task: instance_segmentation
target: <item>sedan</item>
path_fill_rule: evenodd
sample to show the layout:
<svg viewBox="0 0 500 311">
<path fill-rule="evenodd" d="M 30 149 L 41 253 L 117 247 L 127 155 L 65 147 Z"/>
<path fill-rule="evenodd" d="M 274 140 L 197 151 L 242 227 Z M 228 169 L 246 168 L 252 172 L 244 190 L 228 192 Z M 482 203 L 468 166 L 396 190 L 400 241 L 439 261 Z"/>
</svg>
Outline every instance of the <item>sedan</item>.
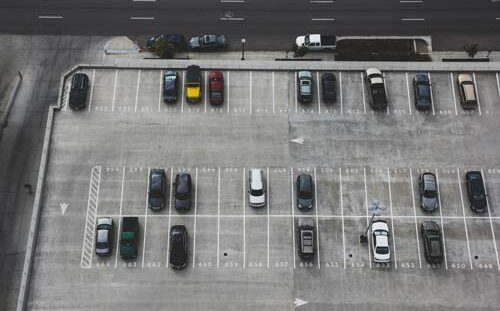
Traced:
<svg viewBox="0 0 500 311">
<path fill-rule="evenodd" d="M 480 171 L 468 171 L 465 176 L 466 182 L 466 186 L 471 209 L 475 212 L 479 213 L 483 213 L 487 210 L 488 206 L 486 198 L 486 193 L 482 175 Z"/>
<path fill-rule="evenodd" d="M 426 260 L 430 263 L 441 263 L 444 257 L 441 231 L 439 226 L 436 222 L 432 221 L 424 221 L 421 225 L 421 232 L 423 240 L 424 246 L 424 252 Z"/>
<path fill-rule="evenodd" d="M 312 176 L 309 174 L 300 174 L 297 178 L 296 186 L 297 196 L 297 207 L 301 210 L 308 210 L 312 209 L 313 205 L 313 185 Z"/>
<path fill-rule="evenodd" d="M 309 71 L 299 71 L 297 77 L 297 88 L 298 98 L 299 102 L 304 103 L 312 103 L 313 81 L 312 73 Z"/>
<path fill-rule="evenodd" d="M 172 268 L 177 270 L 185 268 L 187 264 L 188 238 L 187 228 L 183 225 L 173 225 L 170 230 L 170 238 L 169 261 Z"/>
<path fill-rule="evenodd" d="M 170 43 L 175 46 L 177 50 L 181 51 L 185 49 L 186 47 L 186 42 L 185 37 L 181 34 L 163 34 L 159 35 L 156 35 L 149 38 L 147 42 L 147 47 L 148 51 L 153 49 L 156 42 L 160 40 L 164 40 L 169 43 Z"/>
<path fill-rule="evenodd" d="M 148 201 L 148 205 L 153 211 L 157 211 L 165 207 L 166 186 L 167 182 L 166 181 L 166 177 L 164 169 L 153 169 L 150 171 L 149 182 Z"/>
<path fill-rule="evenodd" d="M 224 50 L 226 47 L 226 40 L 224 35 L 215 34 L 213 35 L 201 35 L 190 38 L 188 45 L 190 50 Z"/>
<path fill-rule="evenodd" d="M 391 255 L 389 245 L 389 230 L 388 226 L 386 222 L 382 220 L 377 220 L 372 222 L 371 229 L 372 236 L 373 258 L 374 262 L 379 263 L 389 263 L 391 260 Z"/>
<path fill-rule="evenodd" d="M 432 106 L 431 92 L 429 79 L 427 74 L 420 73 L 415 76 L 413 80 L 413 85 L 415 101 L 415 105 L 417 110 L 426 111 L 431 110 Z"/>
<path fill-rule="evenodd" d="M 334 74 L 330 73 L 324 73 L 321 78 L 322 95 L 322 99 L 324 103 L 332 103 L 336 102 L 336 96 L 337 98 L 336 89 L 336 78 Z"/>
<path fill-rule="evenodd" d="M 189 210 L 191 205 L 191 196 L 192 188 L 191 175 L 187 173 L 182 173 L 176 175 L 174 186 L 175 186 L 175 207 L 177 211 L 181 212 L 185 212 Z"/>
<path fill-rule="evenodd" d="M 113 222 L 112 218 L 105 217 L 97 219 L 97 224 L 96 241 L 95 252 L 97 256 L 109 256 L 111 253 L 112 238 L 113 226 Z"/>
<path fill-rule="evenodd" d="M 420 205 L 423 210 L 428 212 L 432 212 L 438 208 L 437 187 L 437 183 L 436 176 L 432 173 L 426 172 L 421 174 L 419 178 Z"/>
<path fill-rule="evenodd" d="M 223 73 L 220 71 L 211 71 L 209 74 L 209 99 L 211 104 L 214 105 L 222 105 L 224 100 L 224 80 Z"/>
<path fill-rule="evenodd" d="M 177 100 L 179 85 L 179 81 L 177 72 L 169 70 L 165 74 L 163 78 L 163 98 L 164 102 L 168 104 L 171 103 L 175 103 Z"/>
</svg>

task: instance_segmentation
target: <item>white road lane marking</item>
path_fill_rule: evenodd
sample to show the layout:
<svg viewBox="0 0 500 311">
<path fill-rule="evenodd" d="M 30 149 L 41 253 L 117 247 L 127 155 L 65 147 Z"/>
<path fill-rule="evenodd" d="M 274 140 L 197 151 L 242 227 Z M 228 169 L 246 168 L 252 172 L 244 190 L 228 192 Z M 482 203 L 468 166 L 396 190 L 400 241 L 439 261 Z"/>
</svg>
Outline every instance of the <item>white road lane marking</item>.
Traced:
<svg viewBox="0 0 500 311">
<path fill-rule="evenodd" d="M 138 16 L 137 16 L 130 17 L 130 20 L 153 20 L 156 18 L 152 17 L 146 17 Z"/>
<path fill-rule="evenodd" d="M 167 253 L 166 266 L 168 269 L 169 264 L 170 246 L 170 232 L 172 213 L 171 214 L 172 206 L 172 199 L 174 188 L 173 165 L 170 168 L 170 181 L 169 186 L 170 184 L 169 201 L 169 209 L 167 217 L 168 217 L 167 239 Z"/>
<path fill-rule="evenodd" d="M 397 271 L 398 266 L 396 248 L 395 229 L 394 224 L 392 198 L 391 183 L 390 172 L 388 167 L 387 170 L 388 183 L 389 201 L 390 212 L 391 222 L 391 229 L 393 245 L 394 255 L 394 266 Z"/>
<path fill-rule="evenodd" d="M 220 0 L 221 3 L 243 3 L 246 1 L 244 0 Z"/>
<path fill-rule="evenodd" d="M 193 240 L 192 261 L 192 265 L 193 269 L 195 268 L 196 258 L 196 243 L 197 223 L 197 209 L 198 189 L 198 167 L 196 167 L 195 172 L 195 183 L 194 188 L 195 186 L 194 197 L 194 219 Z"/>
<path fill-rule="evenodd" d="M 249 97 L 250 115 L 252 115 L 252 71 L 250 71 L 249 78 L 249 88 L 250 92 Z"/>
<path fill-rule="evenodd" d="M 450 86 L 452 90 L 452 94 L 454 105 L 455 111 L 455 115 L 458 115 L 458 112 L 456 100 L 455 88 L 454 83 L 453 74 L 454 73 L 450 72 Z"/>
<path fill-rule="evenodd" d="M 183 74 L 182 81 L 182 90 L 181 107 L 181 111 L 182 113 L 184 109 L 185 93 L 186 75 L 186 71 L 182 71 L 182 76 Z"/>
<path fill-rule="evenodd" d="M 114 111 L 115 105 L 116 94 L 116 90 L 118 75 L 118 71 L 116 68 L 115 72 L 114 83 L 113 93 L 112 102 L 112 112 Z"/>
<path fill-rule="evenodd" d="M 39 18 L 37 19 L 63 19 L 63 16 L 47 15 L 42 15 L 37 17 Z"/>
<path fill-rule="evenodd" d="M 400 0 L 400 3 L 423 3 L 423 1 L 421 0 Z"/>
<path fill-rule="evenodd" d="M 310 0 L 309 2 L 313 4 L 332 4 L 335 2 L 332 0 Z"/>
<path fill-rule="evenodd" d="M 339 85 L 340 101 L 340 109 L 342 115 L 343 113 L 343 100 L 342 83 L 342 72 L 339 72 Z"/>
<path fill-rule="evenodd" d="M 364 183 L 365 199 L 366 215 L 366 219 L 367 227 L 368 227 L 370 220 L 369 210 L 368 201 L 367 182 L 366 172 L 366 168 L 364 167 L 363 166 Z M 371 251 L 371 236 L 370 232 L 367 232 L 368 244 L 368 258 L 370 269 L 372 268 Z"/>
<path fill-rule="evenodd" d="M 482 116 L 482 112 L 480 102 L 479 94 L 478 89 L 478 85 L 476 81 L 476 77 L 474 72 L 473 74 L 474 86 L 476 95 L 478 110 L 480 116 Z"/>
<path fill-rule="evenodd" d="M 123 207 L 124 184 L 125 170 L 125 166 L 123 166 L 122 169 L 121 189 L 120 200 L 120 205 L 118 219 L 118 227 L 116 243 L 115 252 L 115 266 L 113 267 L 117 268 L 117 264 L 119 249 L 119 240 L 120 240 L 119 236 L 121 232 L 122 213 Z"/>
<path fill-rule="evenodd" d="M 311 21 L 335 21 L 335 19 L 333 18 L 311 18 Z"/>
<path fill-rule="evenodd" d="M 318 114 L 321 114 L 321 103 L 320 90 L 320 86 L 319 71 L 316 72 L 316 76 L 317 94 L 318 112 Z"/>
<path fill-rule="evenodd" d="M 401 21 L 425 21 L 425 18 L 402 18 Z"/>
<path fill-rule="evenodd" d="M 205 76 L 204 74 L 205 82 L 204 102 L 204 113 L 207 113 L 207 101 L 209 86 L 208 75 L 208 71 L 205 71 Z"/>
<path fill-rule="evenodd" d="M 243 21 L 246 19 L 242 17 L 221 17 L 220 20 L 223 21 Z"/>
<path fill-rule="evenodd" d="M 487 184 L 483 169 L 481 167 L 481 174 L 483 178 L 483 186 L 484 192 L 486 195 L 488 215 L 493 241 L 496 258 L 498 271 L 499 269 L 500 271 L 500 264 L 498 252 L 496 242 L 495 232 L 493 226 L 490 208 L 490 201 L 488 198 L 488 192 L 486 186 Z"/>
<path fill-rule="evenodd" d="M 344 213 L 343 200 L 343 192 L 342 175 L 342 171 L 340 166 L 339 169 L 339 195 L 340 199 L 341 215 L 342 235 L 343 256 L 343 266 L 345 270 L 346 268 L 346 262 L 345 233 Z"/>
<path fill-rule="evenodd" d="M 245 175 L 246 171 L 244 167 L 243 170 L 242 178 L 243 182 L 243 193 L 242 197 L 243 209 L 243 267 L 245 270 L 246 266 L 246 190 Z"/>
<path fill-rule="evenodd" d="M 443 247 L 444 259 L 445 265 L 445 269 L 448 270 L 446 244 L 445 232 L 444 228 L 442 210 L 440 189 L 439 188 L 439 177 L 438 170 L 436 167 L 435 171 L 437 188 L 438 199 L 439 209 L 439 215 L 441 226 L 442 237 Z"/>
<path fill-rule="evenodd" d="M 362 90 L 363 106 L 364 110 L 364 114 L 367 114 L 366 103 L 365 89 L 364 80 L 364 75 L 362 71 L 360 74 L 361 78 Z"/>
<path fill-rule="evenodd" d="M 272 102 L 273 116 L 275 113 L 275 74 L 273 70 L 272 75 Z M 497 83 L 498 81 L 498 73 L 497 75 Z"/>
<path fill-rule="evenodd" d="M 134 112 L 137 112 L 138 103 L 138 99 L 140 83 L 141 73 L 141 69 L 139 69 L 138 72 L 137 84 L 136 89 L 136 94 L 134 108 Z"/>
<path fill-rule="evenodd" d="M 163 70 L 160 70 L 160 77 L 159 81 L 160 81 L 159 85 L 159 89 L 158 104 L 158 112 L 162 111 L 161 110 L 162 95 L 163 75 Z"/>
<path fill-rule="evenodd" d="M 227 86 L 226 90 L 227 96 L 226 100 L 227 108 L 227 113 L 230 114 L 230 82 L 230 71 L 227 71 Z"/>
<path fill-rule="evenodd" d="M 499 98 L 500 100 L 500 82 L 499 75 L 500 74 L 496 73 L 496 79 L 497 87 Z"/>
<path fill-rule="evenodd" d="M 156 2 L 156 0 L 131 0 L 134 2 Z"/>
<path fill-rule="evenodd" d="M 318 186 L 317 181 L 316 167 L 313 168 L 314 178 L 314 197 L 315 211 L 316 229 L 316 233 L 317 253 L 317 266 L 319 270 L 321 268 L 320 253 L 320 238 L 319 240 L 320 229 L 318 213 L 318 207 L 317 203 L 318 201 L 317 190 Z"/>
<path fill-rule="evenodd" d="M 144 268 L 145 255 L 146 245 L 147 228 L 148 210 L 148 202 L 149 182 L 149 176 L 151 171 L 150 167 L 148 167 L 147 178 L 146 196 L 145 209 L 144 231 L 143 238 L 143 242 L 142 247 L 143 251 L 142 256 L 142 261 L 141 268 Z M 170 229 L 170 224 L 169 227 Z"/>
<path fill-rule="evenodd" d="M 220 202 L 220 165 L 218 168 L 218 181 L 217 200 L 217 268 L 219 268 L 220 264 L 219 256 L 220 248 Z"/>
<path fill-rule="evenodd" d="M 291 193 L 291 210 L 292 230 L 292 235 L 293 255 L 293 268 L 296 269 L 296 252 L 295 227 L 295 215 L 294 210 L 295 206 L 294 201 L 294 188 L 293 173 L 294 171 L 292 166 L 290 169 Z"/>
<path fill-rule="evenodd" d="M 432 113 L 434 117 L 435 115 L 435 107 L 433 93 L 431 78 L 430 74 L 428 71 L 427 74 L 430 86 L 430 91 L 431 101 Z"/>
<path fill-rule="evenodd" d="M 410 91 L 409 87 L 409 83 L 408 72 L 405 72 L 406 83 L 407 89 L 408 105 L 409 111 L 409 115 L 412 115 L 411 102 Z"/>
<path fill-rule="evenodd" d="M 297 73 L 295 70 L 294 87 L 294 94 L 295 110 L 295 114 L 299 113 L 298 112 L 298 107 L 297 90 Z"/>
<path fill-rule="evenodd" d="M 95 233 L 96 221 L 98 208 L 99 194 L 101 175 L 102 166 L 94 166 L 91 170 L 89 185 L 86 217 L 85 224 L 82 247 L 81 266 L 83 268 L 91 268 L 92 263 L 93 249 L 94 251 Z"/>
<path fill-rule="evenodd" d="M 419 264 L 419 268 L 422 269 L 421 253 L 420 249 L 420 245 L 418 231 L 417 219 L 416 208 L 415 198 L 414 191 L 414 187 L 412 170 L 413 169 L 409 168 L 410 176 L 410 185 L 411 189 L 410 190 L 412 201 L 415 219 L 415 229 L 417 245 L 418 258 Z"/>
<path fill-rule="evenodd" d="M 95 79 L 95 69 L 93 69 L 92 74 L 92 78 L 90 90 L 89 100 L 88 111 L 91 111 L 91 108 L 93 96 L 94 83 Z M 498 76 L 497 77 L 498 79 Z"/>
<path fill-rule="evenodd" d="M 459 168 L 456 169 L 457 175 L 457 180 L 460 194 L 460 198 L 463 211 L 463 218 L 465 231 L 466 237 L 468 254 L 471 271 L 473 268 L 471 256 L 470 245 L 468 233 L 466 218 L 465 213 L 465 207 L 463 197 L 462 188 L 461 184 Z"/>
<path fill-rule="evenodd" d="M 267 267 L 269 270 L 270 266 L 270 216 L 269 218 L 270 212 L 270 178 L 269 167 L 267 167 L 267 176 L 266 174 L 267 180 L 266 184 L 267 188 L 266 194 L 267 208 Z"/>
</svg>

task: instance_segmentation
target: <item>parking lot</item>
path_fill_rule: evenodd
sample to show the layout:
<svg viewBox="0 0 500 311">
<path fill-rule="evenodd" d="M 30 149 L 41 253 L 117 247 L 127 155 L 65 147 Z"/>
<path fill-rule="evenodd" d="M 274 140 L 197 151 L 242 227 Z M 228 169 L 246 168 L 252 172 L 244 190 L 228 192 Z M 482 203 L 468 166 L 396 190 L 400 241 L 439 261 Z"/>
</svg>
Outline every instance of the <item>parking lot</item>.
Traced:
<svg viewBox="0 0 500 311">
<path fill-rule="evenodd" d="M 500 103 L 500 88 L 498 73 L 473 72 L 480 106 L 473 112 L 465 112 L 460 105 L 455 81 L 457 72 L 431 72 L 433 109 L 426 114 L 415 110 L 412 85 L 413 72 L 385 72 L 390 107 L 385 111 L 374 113 L 368 103 L 362 72 L 338 71 L 338 101 L 332 105 L 325 104 L 317 97 L 321 90 L 317 82 L 322 72 L 313 72 L 315 90 L 312 105 L 297 103 L 295 71 L 224 71 L 226 96 L 223 106 L 213 108 L 208 101 L 205 85 L 201 103 L 188 105 L 182 93 L 176 105 L 165 105 L 161 98 L 161 70 L 82 69 L 91 78 L 86 110 L 77 112 L 67 109 L 67 84 L 62 109 L 55 117 L 35 264 L 30 293 L 30 309 L 64 309 L 65 296 L 73 297 L 75 306 L 99 307 L 98 301 L 128 311 L 142 303 L 151 303 L 153 308 L 188 310 L 205 305 L 210 309 L 242 309 L 252 303 L 259 310 L 291 310 L 295 297 L 310 301 L 302 310 L 383 310 L 389 305 L 400 310 L 415 310 L 447 302 L 461 310 L 470 310 L 472 299 L 464 280 L 481 280 L 483 288 L 493 285 L 499 274 L 500 198 L 499 123 L 496 111 Z M 374 264 L 369 246 L 358 241 L 372 217 L 369 209 L 377 200 L 386 208 L 379 217 L 389 224 L 392 261 L 389 265 Z M 121 217 L 138 216 L 140 224 L 139 254 L 136 260 L 124 262 L 116 252 Z M 437 221 L 443 231 L 445 258 L 442 265 L 430 265 L 425 260 L 419 224 L 427 220 Z M 171 271 L 168 264 L 169 227 L 176 224 L 186 225 L 189 235 L 188 267 L 182 272 Z M 470 170 L 482 170 L 488 195 L 489 211 L 483 214 L 471 212 L 463 177 Z M 154 168 L 165 168 L 169 184 L 167 204 L 163 211 L 153 212 L 147 208 L 148 174 Z M 296 229 L 298 218 L 312 217 L 317 229 L 315 258 L 308 263 L 297 256 Z M 178 213 L 172 205 L 172 181 L 178 172 L 189 172 L 193 180 L 193 205 L 188 213 Z M 419 207 L 418 176 L 427 170 L 437 175 L 440 209 L 427 214 Z M 100 217 L 112 217 L 115 225 L 113 256 L 98 259 L 94 252 L 95 221 Z M 248 170 L 262 167 L 266 179 L 268 204 L 263 209 L 248 206 Z M 313 175 L 315 197 L 313 210 L 302 212 L 296 208 L 295 179 L 301 172 Z M 486 310 L 496 303 L 494 284 L 490 291 L 472 292 L 484 298 L 478 304 Z M 444 295 L 433 297 L 434 283 L 446 289 Z M 183 289 L 198 293 L 200 301 L 196 304 Z M 433 296 L 429 304 L 422 303 L 425 294 Z M 61 203 L 70 206 L 62 214 Z M 154 293 L 159 290 L 164 293 L 159 299 Z M 184 71 L 179 69 L 180 77 L 184 82 Z M 379 288 L 366 294 L 368 287 Z M 328 290 L 342 284 L 334 293 Z M 413 297 L 413 288 L 421 292 Z"/>
</svg>

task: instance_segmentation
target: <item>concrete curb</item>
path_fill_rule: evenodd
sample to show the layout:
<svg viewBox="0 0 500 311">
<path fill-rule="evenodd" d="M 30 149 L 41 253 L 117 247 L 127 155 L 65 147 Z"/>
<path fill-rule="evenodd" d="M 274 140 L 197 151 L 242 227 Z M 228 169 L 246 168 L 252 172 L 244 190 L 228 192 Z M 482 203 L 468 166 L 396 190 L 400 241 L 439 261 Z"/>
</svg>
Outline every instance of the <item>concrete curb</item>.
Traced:
<svg viewBox="0 0 500 311">
<path fill-rule="evenodd" d="M 12 108 L 18 93 L 22 80 L 22 75 L 20 71 L 19 71 L 16 76 L 16 80 L 14 88 L 11 93 L 7 104 L 6 110 L 0 122 L 0 138 L 1 140 L 3 134 L 3 130 L 8 124 L 8 119 Z"/>
</svg>

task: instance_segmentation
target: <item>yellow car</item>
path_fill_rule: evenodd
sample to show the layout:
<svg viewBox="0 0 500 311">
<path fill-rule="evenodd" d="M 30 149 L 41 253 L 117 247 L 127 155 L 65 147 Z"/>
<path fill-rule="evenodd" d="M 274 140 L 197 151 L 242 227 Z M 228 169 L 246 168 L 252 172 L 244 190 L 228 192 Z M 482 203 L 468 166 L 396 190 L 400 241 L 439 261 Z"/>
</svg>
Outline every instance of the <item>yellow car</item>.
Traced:
<svg viewBox="0 0 500 311">
<path fill-rule="evenodd" d="M 192 103 L 199 102 L 202 97 L 202 89 L 201 91 L 202 80 L 200 67 L 196 65 L 191 65 L 187 67 L 186 76 L 186 98 L 187 102 Z"/>
</svg>

